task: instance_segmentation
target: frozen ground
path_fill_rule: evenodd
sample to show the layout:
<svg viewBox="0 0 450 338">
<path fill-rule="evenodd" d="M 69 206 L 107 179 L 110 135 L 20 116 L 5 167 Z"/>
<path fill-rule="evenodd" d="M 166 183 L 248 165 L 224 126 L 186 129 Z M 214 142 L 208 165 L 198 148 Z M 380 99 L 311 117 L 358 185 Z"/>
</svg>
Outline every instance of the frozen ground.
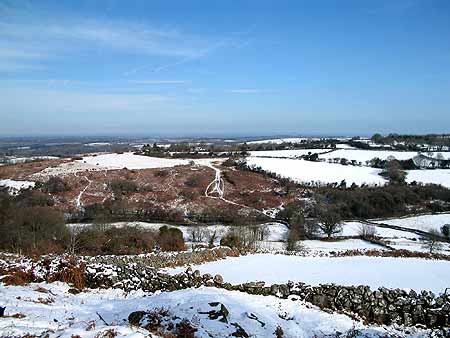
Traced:
<svg viewBox="0 0 450 338">
<path fill-rule="evenodd" d="M 28 181 L 19 181 L 8 179 L 3 179 L 1 180 L 0 181 L 0 186 L 7 187 L 11 193 L 15 193 L 21 189 L 26 189 L 32 187 L 34 187 L 35 183 L 36 182 Z"/>
<path fill-rule="evenodd" d="M 249 166 L 254 165 L 268 171 L 276 173 L 284 177 L 288 177 L 298 182 L 312 182 L 329 183 L 340 182 L 344 179 L 349 186 L 353 183 L 360 185 L 364 183 L 369 184 L 385 184 L 386 181 L 378 174 L 380 170 L 367 167 L 350 166 L 346 166 L 338 164 L 332 164 L 324 162 L 316 162 L 300 160 L 269 158 L 260 158 L 250 157 L 246 159 Z"/>
<path fill-rule="evenodd" d="M 300 302 L 280 299 L 270 296 L 258 296 L 212 288 L 191 289 L 167 293 L 145 294 L 141 292 L 126 294 L 119 290 L 93 290 L 75 295 L 68 293 L 69 286 L 62 283 L 42 284 L 23 286 L 0 286 L 0 298 L 8 316 L 23 314 L 23 318 L 6 317 L 0 319 L 0 336 L 4 337 L 47 334 L 51 338 L 56 337 L 67 338 L 75 336 L 86 337 L 110 337 L 108 330 L 114 330 L 118 337 L 129 337 L 138 338 L 149 337 L 147 330 L 129 326 L 127 319 L 131 312 L 143 310 L 167 309 L 172 316 L 175 323 L 186 317 L 197 330 L 196 337 L 211 337 L 222 338 L 229 337 L 237 329 L 230 324 L 215 320 L 209 319 L 207 314 L 201 314 L 213 309 L 208 303 L 221 302 L 229 312 L 229 323 L 237 323 L 252 337 L 274 337 L 274 331 L 278 325 L 284 330 L 284 337 L 308 338 L 320 337 L 340 331 L 345 332 L 355 328 L 363 332 L 358 337 L 369 337 L 388 336 L 396 331 L 387 327 L 367 326 L 344 315 L 324 312 Z M 411 328 L 409 333 L 396 332 L 402 337 L 426 337 L 426 332 Z M 256 316 L 260 322 L 251 318 Z M 106 321 L 100 320 L 99 315 Z"/>
<path fill-rule="evenodd" d="M 326 257 L 306 257 L 269 254 L 257 254 L 230 258 L 192 267 L 199 270 L 203 273 L 221 274 L 225 281 L 232 283 L 241 283 L 262 280 L 269 284 L 291 281 L 299 281 L 314 285 L 325 283 L 334 283 L 342 285 L 367 285 L 374 289 L 381 287 L 421 290 L 430 290 L 438 294 L 444 292 L 445 288 L 450 287 L 450 261 L 444 261 L 409 258 L 368 257 L 364 256 L 330 258 Z M 185 268 L 177 268 L 167 270 L 171 273 L 181 272 Z"/>
</svg>

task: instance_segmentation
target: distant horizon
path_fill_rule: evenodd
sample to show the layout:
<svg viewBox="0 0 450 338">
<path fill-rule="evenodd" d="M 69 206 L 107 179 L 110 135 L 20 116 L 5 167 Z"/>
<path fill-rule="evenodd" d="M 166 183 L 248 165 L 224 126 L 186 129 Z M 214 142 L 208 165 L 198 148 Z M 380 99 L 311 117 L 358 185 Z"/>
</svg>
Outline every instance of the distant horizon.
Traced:
<svg viewBox="0 0 450 338">
<path fill-rule="evenodd" d="M 0 140 L 9 139 L 53 139 L 51 138 L 60 139 L 80 139 L 84 138 L 95 139 L 95 138 L 102 139 L 140 139 L 144 138 L 155 139 L 231 139 L 235 138 L 238 139 L 244 139 L 248 138 L 257 139 L 298 138 L 312 138 L 316 137 L 325 138 L 337 138 L 366 137 L 370 138 L 374 134 L 356 134 L 352 135 L 344 134 L 276 134 L 225 134 L 187 134 L 183 135 L 181 134 L 167 135 L 137 134 L 125 133 L 123 134 L 50 134 L 4 135 L 0 135 Z"/>
<path fill-rule="evenodd" d="M 370 134 L 360 134 L 356 133 L 352 135 L 346 134 L 294 134 L 253 134 L 228 134 L 206 135 L 162 135 L 140 134 L 114 134 L 108 135 L 104 134 L 66 135 L 61 134 L 35 135 L 0 135 L 0 141 L 10 139 L 12 140 L 17 139 L 45 139 L 81 139 L 86 138 L 92 140 L 92 139 L 107 140 L 116 139 L 120 140 L 155 139 L 172 139 L 176 140 L 189 139 L 219 139 L 223 140 L 228 139 L 252 139 L 259 140 L 285 138 L 349 138 L 356 137 L 369 138 L 378 133 L 384 136 L 391 134 L 404 135 L 415 135 L 419 136 L 432 135 L 441 135 L 443 136 L 450 135 L 450 133 L 443 133 L 435 132 L 418 134 L 420 133 L 399 133 L 393 132 L 383 133 L 375 132 Z"/>
</svg>

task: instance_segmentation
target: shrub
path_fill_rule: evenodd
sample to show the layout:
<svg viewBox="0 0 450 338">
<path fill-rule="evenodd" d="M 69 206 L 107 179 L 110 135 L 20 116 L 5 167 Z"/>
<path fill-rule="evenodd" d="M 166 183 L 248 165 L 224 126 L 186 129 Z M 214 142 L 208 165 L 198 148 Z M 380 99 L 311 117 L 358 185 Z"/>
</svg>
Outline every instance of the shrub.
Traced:
<svg viewBox="0 0 450 338">
<path fill-rule="evenodd" d="M 297 251 L 298 247 L 298 242 L 300 239 L 300 234 L 298 228 L 299 227 L 291 227 L 289 230 L 287 239 L 286 244 L 286 250 L 289 251 Z"/>
<path fill-rule="evenodd" d="M 167 177 L 169 174 L 169 172 L 170 171 L 161 169 L 156 171 L 155 170 L 154 175 L 156 177 Z"/>
<path fill-rule="evenodd" d="M 79 254 L 96 255 L 106 254 L 115 255 L 125 255 L 146 253 L 152 251 L 156 244 L 158 239 L 157 234 L 153 231 L 137 227 L 127 226 L 119 228 L 106 225 L 104 226 L 93 226 L 82 229 L 77 238 L 77 250 Z"/>
<path fill-rule="evenodd" d="M 160 247 L 163 251 L 181 251 L 185 250 L 185 244 L 182 231 L 177 228 L 170 228 L 166 226 L 162 226 L 159 230 L 159 234 L 158 243 Z"/>
<path fill-rule="evenodd" d="M 436 230 L 431 228 L 428 232 L 428 237 L 424 238 L 425 244 L 424 242 L 423 248 L 427 249 L 428 250 L 430 254 L 432 254 L 442 249 L 442 244 L 440 236 L 440 233 Z"/>
<path fill-rule="evenodd" d="M 199 186 L 201 181 L 201 177 L 197 174 L 195 175 L 191 175 L 184 183 L 186 186 L 192 188 L 197 187 Z"/>
<path fill-rule="evenodd" d="M 229 231 L 226 235 L 221 238 L 220 243 L 221 246 L 226 246 L 232 248 L 240 249 L 244 246 L 239 235 L 238 237 L 238 234 L 232 231 Z"/>
<path fill-rule="evenodd" d="M 44 192 L 51 193 L 57 193 L 70 191 L 70 187 L 62 178 L 55 176 L 49 178 L 49 180 L 42 185 L 42 189 Z"/>
<path fill-rule="evenodd" d="M 386 163 L 385 169 L 381 172 L 380 176 L 381 175 L 387 179 L 388 179 L 391 184 L 404 184 L 405 182 L 406 176 L 406 172 L 402 170 L 402 168 L 400 164 L 397 160 L 391 160 Z"/>
<path fill-rule="evenodd" d="M 445 224 L 445 225 L 441 227 L 441 231 L 444 236 L 448 238 L 450 237 L 450 224 Z"/>
<path fill-rule="evenodd" d="M 358 232 L 361 237 L 365 239 L 370 239 L 374 238 L 376 234 L 376 230 L 375 226 L 367 224 L 361 224 L 359 227 Z"/>
<path fill-rule="evenodd" d="M 1 280 L 5 285 L 17 285 L 21 286 L 26 285 L 30 283 L 35 282 L 36 278 L 32 270 L 30 270 L 26 271 L 20 268 L 13 268 L 8 270 L 6 269 L 1 269 L 0 267 L 0 275 L 3 276 Z"/>
<path fill-rule="evenodd" d="M 138 187 L 136 183 L 134 181 L 127 179 L 115 179 L 110 182 L 109 186 L 112 191 L 116 194 L 120 193 L 124 194 L 133 193 L 138 191 Z"/>
<path fill-rule="evenodd" d="M 47 282 L 61 281 L 65 283 L 72 284 L 75 289 L 82 290 L 85 286 L 85 264 L 77 262 L 75 258 L 71 257 L 66 261 L 62 261 L 54 273 L 47 277 Z"/>
<path fill-rule="evenodd" d="M 44 206 L 53 206 L 54 202 L 53 198 L 49 195 L 35 190 L 23 190 L 19 195 L 14 198 L 11 202 L 17 206 L 21 208 L 25 207 Z"/>
</svg>

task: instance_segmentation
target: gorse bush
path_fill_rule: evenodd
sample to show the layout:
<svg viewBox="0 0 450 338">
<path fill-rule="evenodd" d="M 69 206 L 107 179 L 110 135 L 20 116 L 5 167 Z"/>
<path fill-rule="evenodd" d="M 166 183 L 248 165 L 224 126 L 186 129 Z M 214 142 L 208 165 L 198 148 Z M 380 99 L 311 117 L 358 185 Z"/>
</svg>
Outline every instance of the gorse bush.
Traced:
<svg viewBox="0 0 450 338">
<path fill-rule="evenodd" d="M 116 194 L 121 194 L 119 193 L 126 194 L 133 193 L 138 191 L 138 187 L 137 183 L 131 180 L 127 179 L 114 179 L 116 180 L 112 180 L 109 184 L 110 189 Z"/>
<path fill-rule="evenodd" d="M 182 231 L 177 228 L 170 227 L 166 226 L 163 226 L 159 229 L 158 244 L 163 251 L 181 251 L 185 250 L 185 244 Z"/>
<path fill-rule="evenodd" d="M 105 254 L 112 255 L 140 254 L 150 252 L 153 250 L 158 239 L 158 234 L 154 231 L 131 226 L 125 226 L 120 228 L 109 226 L 92 226 L 82 229 L 77 235 L 77 252 L 81 254 L 92 255 L 101 255 Z"/>
<path fill-rule="evenodd" d="M 55 193 L 66 192 L 71 190 L 70 186 L 61 178 L 56 176 L 54 176 L 50 178 L 49 177 L 48 181 L 42 184 L 42 191 L 49 193 Z"/>
</svg>

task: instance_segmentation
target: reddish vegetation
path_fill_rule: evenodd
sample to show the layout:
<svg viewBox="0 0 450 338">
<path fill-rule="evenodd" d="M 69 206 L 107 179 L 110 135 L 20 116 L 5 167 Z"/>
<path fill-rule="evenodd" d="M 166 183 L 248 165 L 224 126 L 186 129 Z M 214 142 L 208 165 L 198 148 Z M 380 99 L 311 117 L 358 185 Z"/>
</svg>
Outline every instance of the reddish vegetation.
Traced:
<svg viewBox="0 0 450 338">
<path fill-rule="evenodd" d="M 174 221 L 182 221 L 186 210 L 199 211 L 207 209 L 227 211 L 235 213 L 239 210 L 249 213 L 253 208 L 260 210 L 268 208 L 274 208 L 292 201 L 302 192 L 296 189 L 285 195 L 279 193 L 284 190 L 277 181 L 262 174 L 246 171 L 241 171 L 231 168 L 221 167 L 225 188 L 225 198 L 241 205 L 234 205 L 219 199 L 205 197 L 205 189 L 214 178 L 215 173 L 212 169 L 204 166 L 194 166 L 186 165 L 169 168 L 163 168 L 136 170 L 127 169 L 103 171 L 88 171 L 60 176 L 70 186 L 70 190 L 51 194 L 55 200 L 55 207 L 65 212 L 77 212 L 76 202 L 80 192 L 84 190 L 81 199 L 82 206 L 86 206 L 98 203 L 103 203 L 108 200 L 120 198 L 128 209 L 147 209 L 149 205 L 157 205 L 162 207 L 166 210 L 171 210 L 174 215 Z M 0 167 L 0 178 L 25 179 L 31 180 L 30 175 L 50 166 L 54 166 L 62 162 L 62 161 L 43 161 L 39 162 Z M 118 180 L 131 182 L 136 185 L 137 191 L 120 192 L 111 190 L 111 183 Z"/>
<path fill-rule="evenodd" d="M 29 179 L 29 176 L 39 172 L 46 168 L 59 165 L 60 164 L 69 161 L 67 160 L 43 160 L 41 161 L 37 161 L 26 163 L 21 164 L 9 165 L 0 166 L 0 179 L 4 179 L 25 180 Z"/>
<path fill-rule="evenodd" d="M 6 268 L 0 268 L 0 275 L 5 276 L 2 278 L 2 282 L 6 285 L 18 285 L 22 286 L 36 281 L 36 277 L 32 271 L 31 270 L 27 271 L 24 270 L 16 267 L 10 269 Z"/>
</svg>

